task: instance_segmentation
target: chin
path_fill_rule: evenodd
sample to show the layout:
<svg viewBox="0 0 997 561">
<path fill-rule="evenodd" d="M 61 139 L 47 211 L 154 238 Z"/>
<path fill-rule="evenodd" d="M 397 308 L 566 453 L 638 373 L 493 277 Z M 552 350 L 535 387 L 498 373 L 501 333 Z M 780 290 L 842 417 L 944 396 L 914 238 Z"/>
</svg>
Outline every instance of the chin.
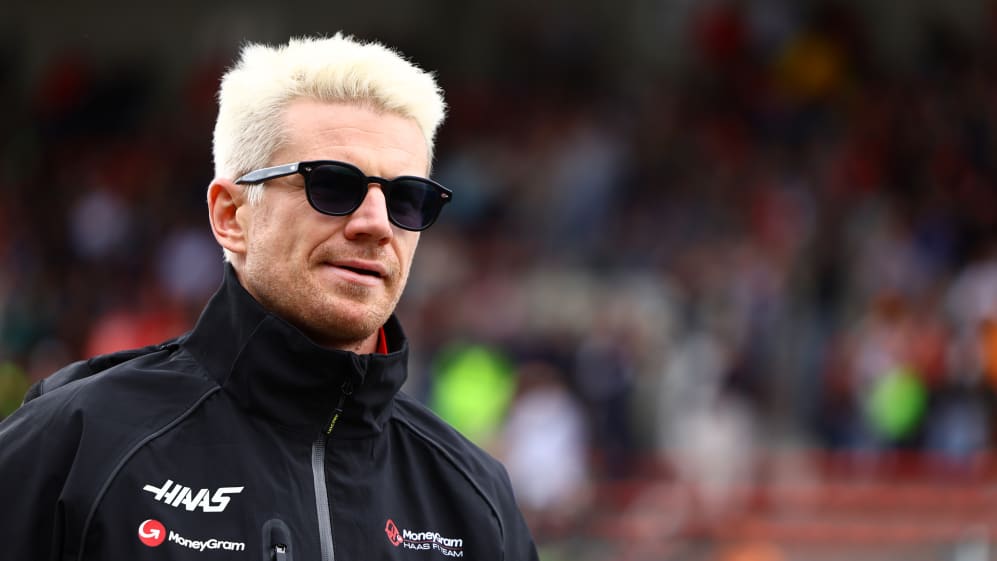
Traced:
<svg viewBox="0 0 997 561">
<path fill-rule="evenodd" d="M 313 335 L 317 340 L 352 341 L 362 341 L 378 330 L 387 320 L 390 314 L 369 305 L 363 305 L 354 302 L 346 304 L 341 303 L 328 309 L 328 312 L 318 317 L 309 318 L 307 331 Z"/>
</svg>

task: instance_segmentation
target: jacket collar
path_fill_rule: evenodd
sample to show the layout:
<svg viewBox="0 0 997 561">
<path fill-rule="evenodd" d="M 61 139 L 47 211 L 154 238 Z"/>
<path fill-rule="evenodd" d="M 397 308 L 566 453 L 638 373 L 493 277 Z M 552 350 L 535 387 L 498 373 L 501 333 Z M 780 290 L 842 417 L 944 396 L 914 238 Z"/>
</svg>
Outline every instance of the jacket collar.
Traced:
<svg viewBox="0 0 997 561">
<path fill-rule="evenodd" d="M 331 418 L 347 382 L 353 386 L 352 394 L 343 401 L 343 412 L 336 424 L 333 437 L 360 438 L 381 432 L 390 414 L 394 396 L 405 381 L 408 345 L 398 319 L 393 314 L 384 327 L 390 353 L 383 355 L 359 355 L 352 352 L 327 349 L 317 344 L 295 327 L 264 309 L 240 284 L 231 265 L 226 265 L 223 283 L 208 303 L 195 327 L 182 344 L 243 408 L 288 428 L 316 435 L 325 428 Z"/>
</svg>

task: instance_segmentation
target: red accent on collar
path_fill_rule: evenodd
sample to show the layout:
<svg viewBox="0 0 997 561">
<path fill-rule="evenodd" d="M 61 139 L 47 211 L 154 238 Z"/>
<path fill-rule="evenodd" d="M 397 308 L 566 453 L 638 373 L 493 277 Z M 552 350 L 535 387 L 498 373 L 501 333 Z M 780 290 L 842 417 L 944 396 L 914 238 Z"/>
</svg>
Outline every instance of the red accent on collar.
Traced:
<svg viewBox="0 0 997 561">
<path fill-rule="evenodd" d="M 377 348 L 376 352 L 379 354 L 388 354 L 388 349 L 385 331 L 383 327 L 379 328 L 378 335 Z"/>
</svg>

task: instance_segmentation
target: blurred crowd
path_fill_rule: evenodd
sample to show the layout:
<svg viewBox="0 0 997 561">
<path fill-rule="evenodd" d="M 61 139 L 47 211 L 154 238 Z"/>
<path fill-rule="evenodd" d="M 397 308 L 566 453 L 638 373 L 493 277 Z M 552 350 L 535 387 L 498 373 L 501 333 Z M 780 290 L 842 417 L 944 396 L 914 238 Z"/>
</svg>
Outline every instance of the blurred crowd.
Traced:
<svg viewBox="0 0 997 561">
<path fill-rule="evenodd" d="M 765 450 L 791 448 L 876 452 L 912 450 L 940 455 L 957 464 L 989 449 L 995 437 L 997 366 L 997 46 L 997 20 L 984 20 L 976 40 L 926 19 L 914 64 L 898 69 L 879 63 L 869 28 L 855 14 L 832 3 L 764 3 L 776 7 L 759 14 L 735 2 L 711 2 L 695 13 L 685 36 L 685 63 L 668 71 L 601 60 L 598 37 L 583 29 L 523 23 L 488 73 L 440 73 L 451 111 L 440 138 L 433 176 L 456 193 L 439 224 L 424 234 L 400 314 L 415 353 L 408 389 L 506 462 L 523 506 L 540 526 L 583 504 L 587 482 L 632 476 L 647 458 L 668 457 L 677 479 L 708 480 L 718 489 L 749 474 Z M 183 80 L 164 84 L 150 65 L 101 66 L 72 51 L 55 58 L 28 85 L 19 85 L 15 63 L 0 64 L 0 97 L 10 109 L 0 148 L 0 416 L 10 413 L 29 384 L 71 360 L 168 338 L 187 330 L 220 280 L 221 253 L 209 233 L 204 198 L 212 173 L 210 142 L 216 82 L 229 55 L 194 62 Z"/>
</svg>

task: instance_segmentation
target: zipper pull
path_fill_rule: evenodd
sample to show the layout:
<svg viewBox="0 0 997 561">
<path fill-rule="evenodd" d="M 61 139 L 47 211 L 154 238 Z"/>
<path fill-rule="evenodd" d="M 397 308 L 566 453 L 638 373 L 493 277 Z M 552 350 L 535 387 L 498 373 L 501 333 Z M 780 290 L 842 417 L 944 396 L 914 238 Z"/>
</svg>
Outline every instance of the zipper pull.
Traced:
<svg viewBox="0 0 997 561">
<path fill-rule="evenodd" d="M 293 561 L 293 547 L 290 530 L 286 524 L 280 519 L 271 519 L 264 524 L 262 528 L 262 559 L 265 561 Z"/>
<path fill-rule="evenodd" d="M 339 418 L 342 413 L 344 404 L 347 397 L 353 393 L 353 384 L 352 379 L 347 378 L 344 382 L 341 388 L 341 393 L 325 432 L 327 436 L 331 434 Z"/>
</svg>

